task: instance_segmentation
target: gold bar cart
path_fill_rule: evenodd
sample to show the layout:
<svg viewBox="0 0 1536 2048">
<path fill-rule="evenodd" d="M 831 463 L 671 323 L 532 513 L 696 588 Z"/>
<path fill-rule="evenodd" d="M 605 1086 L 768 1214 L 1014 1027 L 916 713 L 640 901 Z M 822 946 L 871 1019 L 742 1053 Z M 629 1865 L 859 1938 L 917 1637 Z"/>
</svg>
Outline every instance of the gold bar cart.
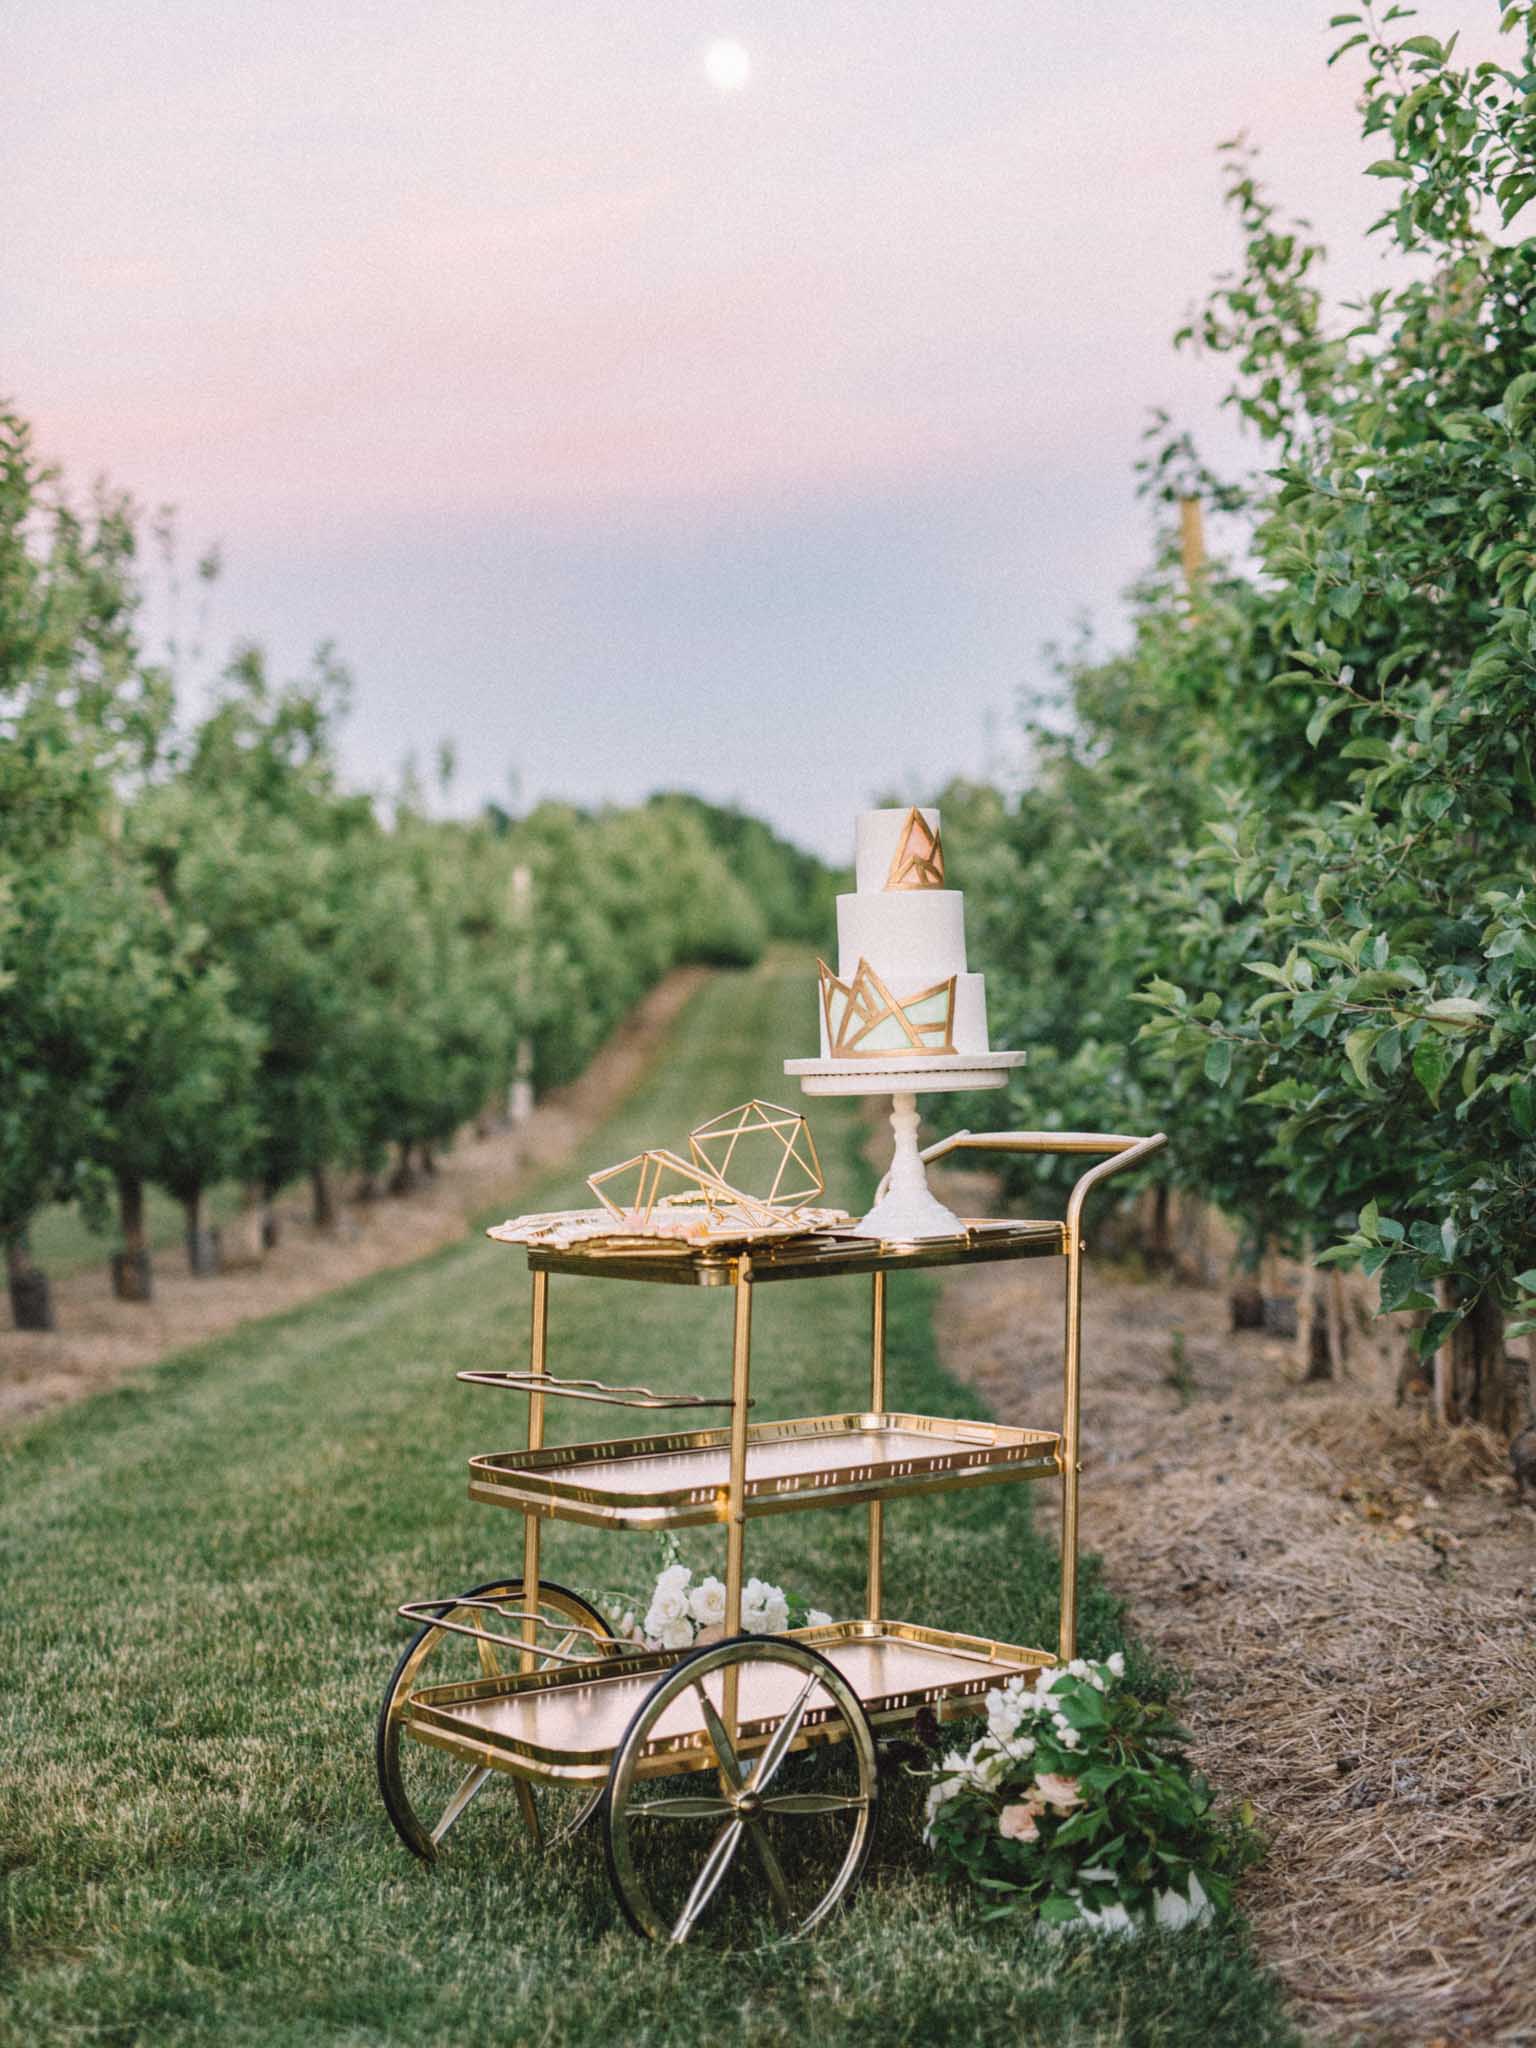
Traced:
<svg viewBox="0 0 1536 2048">
<path fill-rule="evenodd" d="M 597 1815 L 613 1886 L 629 1922 L 646 1937 L 682 1943 L 708 1914 L 730 1938 L 760 1906 L 786 1935 L 808 1932 L 847 1896 L 870 1851 L 878 1797 L 877 1739 L 909 1728 L 925 1707 L 944 1720 L 981 1711 L 988 1689 L 1076 1654 L 1083 1204 L 1100 1180 L 1138 1164 L 1166 1140 L 1099 1133 L 962 1132 L 927 1148 L 925 1162 L 961 1149 L 1098 1156 L 1072 1189 L 1064 1221 L 972 1220 L 956 1236 L 893 1244 L 843 1231 L 730 1247 L 656 1238 L 529 1248 L 532 1338 L 527 1372 L 462 1372 L 461 1380 L 527 1393 L 527 1447 L 470 1458 L 470 1498 L 524 1515 L 523 1573 L 451 1598 L 408 1602 L 398 1612 L 420 1625 L 390 1679 L 377 1730 L 382 1798 L 405 1845 L 429 1863 L 489 1782 L 508 1777 L 535 1843 L 563 1840 Z M 904 1269 L 1051 1257 L 1063 1259 L 1063 1414 L 1055 1432 L 902 1413 L 887 1408 L 885 1346 L 888 1279 Z M 895 1497 L 1050 1477 L 1062 1481 L 1060 1614 L 1056 1653 L 891 1619 L 883 1612 L 884 1504 Z M 550 1278 L 556 1274 L 735 1289 L 729 1395 L 668 1394 L 554 1376 L 548 1366 Z M 636 1650 L 585 1599 L 544 1575 L 541 1537 L 551 1519 L 634 1531 L 725 1525 L 727 1550 L 723 1639 L 684 1651 Z M 750 1421 L 752 1304 L 760 1286 L 840 1274 L 872 1277 L 868 1408 L 791 1420 Z M 868 1566 L 864 1616 L 770 1635 L 742 1635 L 746 1525 L 758 1515 L 866 1503 Z M 545 1446 L 545 1402 L 556 1397 L 646 1409 L 726 1409 L 725 1424 L 597 1443 Z M 418 1790 L 413 1761 L 429 1762 L 434 1780 Z"/>
</svg>

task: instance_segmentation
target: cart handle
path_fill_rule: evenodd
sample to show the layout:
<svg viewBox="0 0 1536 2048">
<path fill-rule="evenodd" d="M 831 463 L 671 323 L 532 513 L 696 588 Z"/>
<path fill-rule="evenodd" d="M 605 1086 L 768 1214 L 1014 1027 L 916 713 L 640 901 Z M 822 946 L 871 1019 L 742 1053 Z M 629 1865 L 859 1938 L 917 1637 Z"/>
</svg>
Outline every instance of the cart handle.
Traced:
<svg viewBox="0 0 1536 2048">
<path fill-rule="evenodd" d="M 573 1622 L 556 1623 L 536 1612 L 508 1610 L 494 1601 L 465 1597 L 406 1602 L 396 1610 L 403 1618 L 426 1623 L 525 1654 L 532 1646 L 525 1638 L 511 1638 L 468 1624 L 444 1619 L 445 1612 L 458 1608 L 481 1608 L 505 1620 L 531 1622 L 553 1633 L 584 1635 L 602 1647 L 612 1643 L 614 1638 Z M 593 1660 L 555 1649 L 541 1648 L 535 1653 L 541 1657 L 568 1664 L 586 1663 Z"/>
<path fill-rule="evenodd" d="M 599 1380 L 564 1379 L 545 1373 L 475 1370 L 458 1371 L 456 1379 L 469 1384 L 487 1385 L 517 1392 L 545 1394 L 640 1409 L 664 1409 L 717 1407 L 730 1408 L 734 1403 L 727 1397 L 712 1398 L 694 1394 L 665 1395 L 643 1386 L 610 1385 Z"/>
<path fill-rule="evenodd" d="M 1033 1132 L 1011 1131 L 973 1133 L 967 1130 L 945 1136 L 919 1153 L 925 1165 L 960 1148 L 1034 1154 L 1110 1154 L 1080 1177 L 1074 1186 L 1067 1209 L 1066 1226 L 1070 1238 L 1075 1239 L 1086 1197 L 1096 1183 L 1137 1163 L 1168 1142 L 1163 1131 L 1144 1137 L 1110 1133 L 1050 1131 Z M 876 1193 L 876 1202 L 884 1195 L 889 1181 L 889 1171 L 882 1179 Z"/>
</svg>

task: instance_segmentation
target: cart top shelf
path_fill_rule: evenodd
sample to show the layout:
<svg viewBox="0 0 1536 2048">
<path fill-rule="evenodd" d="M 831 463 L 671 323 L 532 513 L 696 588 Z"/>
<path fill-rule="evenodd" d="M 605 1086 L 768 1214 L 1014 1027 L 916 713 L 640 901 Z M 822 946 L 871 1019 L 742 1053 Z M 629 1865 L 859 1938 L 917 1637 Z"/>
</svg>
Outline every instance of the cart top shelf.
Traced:
<svg viewBox="0 0 1536 2048">
<path fill-rule="evenodd" d="M 575 1274 L 693 1286 L 730 1286 L 739 1283 L 742 1258 L 750 1253 L 752 1282 L 795 1279 L 1064 1255 L 1067 1248 L 1065 1225 L 1056 1221 L 967 1219 L 962 1235 L 895 1244 L 849 1231 L 829 1231 L 805 1238 L 765 1239 L 753 1244 L 692 1245 L 675 1239 L 596 1240 L 564 1247 L 528 1246 L 530 1271 Z"/>
</svg>

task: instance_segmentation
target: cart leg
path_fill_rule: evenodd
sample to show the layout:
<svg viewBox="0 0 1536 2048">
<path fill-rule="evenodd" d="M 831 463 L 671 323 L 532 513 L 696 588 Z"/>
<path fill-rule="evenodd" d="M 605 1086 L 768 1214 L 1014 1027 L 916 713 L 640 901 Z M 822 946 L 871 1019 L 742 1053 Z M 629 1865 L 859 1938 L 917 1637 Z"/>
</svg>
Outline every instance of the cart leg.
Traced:
<svg viewBox="0 0 1536 2048">
<path fill-rule="evenodd" d="M 745 1484 L 750 1368 L 752 1264 L 749 1254 L 739 1260 L 734 1306 L 728 1507 L 725 1634 L 732 1637 L 741 1631 L 744 1570 Z M 738 1733 L 738 1666 L 728 1662 L 723 1671 L 723 1718 L 730 1741 L 734 1744 Z"/>
<path fill-rule="evenodd" d="M 878 1271 L 873 1275 L 870 1407 L 877 1414 L 884 1411 L 886 1404 L 886 1273 Z M 867 1614 L 871 1621 L 880 1619 L 883 1605 L 883 1503 L 877 1500 L 868 1505 L 869 1557 L 867 1591 Z"/>
<path fill-rule="evenodd" d="M 548 1274 L 539 1270 L 532 1275 L 530 1354 L 530 1374 L 540 1376 L 547 1372 Z M 525 1512 L 524 1561 L 523 1575 L 525 1603 L 530 1614 L 537 1614 L 539 1605 L 541 1552 L 541 1525 L 538 1515 Z M 538 1389 L 529 1390 L 528 1449 L 541 1449 L 544 1437 L 544 1393 Z M 522 1635 L 529 1646 L 521 1659 L 522 1671 L 531 1672 L 535 1667 L 534 1649 L 537 1639 L 537 1624 L 532 1619 L 522 1624 Z"/>
<path fill-rule="evenodd" d="M 1064 1400 L 1062 1434 L 1062 1488 L 1061 1583 L 1059 1653 L 1063 1665 L 1076 1657 L 1078 1549 L 1078 1506 L 1080 1463 L 1080 1368 L 1082 1284 L 1080 1235 L 1073 1228 L 1066 1252 L 1064 1353 Z"/>
</svg>

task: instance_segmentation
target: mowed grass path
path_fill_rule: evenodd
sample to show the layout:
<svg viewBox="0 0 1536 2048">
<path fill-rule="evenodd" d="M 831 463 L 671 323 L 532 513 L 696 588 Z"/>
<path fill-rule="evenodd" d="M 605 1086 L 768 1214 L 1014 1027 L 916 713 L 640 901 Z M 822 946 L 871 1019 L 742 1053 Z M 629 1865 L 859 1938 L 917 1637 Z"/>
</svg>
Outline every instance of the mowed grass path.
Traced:
<svg viewBox="0 0 1536 2048">
<path fill-rule="evenodd" d="M 521 1519 L 466 1501 L 466 1455 L 521 1442 L 522 1400 L 456 1384 L 455 1367 L 523 1361 L 528 1288 L 522 1255 L 478 1238 L 192 1352 L 32 1431 L 0 1462 L 0 1941 L 0 2038 L 33 2043 L 530 2043 L 1267 2042 L 1291 2038 L 1236 1929 L 1146 1943 L 1051 1946 L 1018 1928 L 983 1924 L 972 1901 L 934 1882 L 913 1833 L 911 1797 L 888 1799 L 871 1874 L 845 1917 L 807 1943 L 744 1957 L 648 1949 L 620 1922 L 593 1838 L 535 1860 L 509 1827 L 500 1856 L 417 1867 L 394 1839 L 374 1789 L 370 1736 L 381 1692 L 407 1628 L 392 1613 L 401 1598 L 451 1592 L 519 1566 Z M 1046 1643 L 1053 1641 L 1053 1555 L 1032 1527 L 1028 1488 L 1002 1488 L 889 1510 L 888 1604 L 894 1613 Z M 694 1120 L 756 1094 L 788 1099 L 776 1055 L 805 1043 L 814 1025 L 809 975 L 782 960 L 754 975 L 717 978 L 686 1011 L 651 1078 L 594 1142 L 592 1164 L 682 1137 Z M 677 1388 L 723 1382 L 728 1360 L 729 1294 L 556 1280 L 552 1285 L 551 1368 Z M 865 1399 L 867 1280 L 764 1289 L 753 1330 L 759 1415 L 808 1413 Z M 860 1611 L 863 1516 L 857 1511 L 772 1518 L 749 1529 L 749 1570 L 786 1580 L 835 1613 Z M 892 1286 L 892 1404 L 930 1412 L 966 1412 L 933 1360 L 930 1282 L 916 1275 Z M 646 1582 L 654 1541 L 554 1526 L 545 1569 L 577 1587 Z M 852 1113 L 827 1104 L 815 1116 L 834 1197 L 855 1205 L 867 1189 Z M 1093 1649 L 1118 1641 L 1114 1605 L 1096 1588 L 1086 1602 Z M 595 1435 L 591 1410 L 554 1402 L 554 1428 Z M 720 1539 L 696 1531 L 686 1547 L 701 1569 L 720 1567 Z M 541 1206 L 578 1199 L 580 1181 L 536 1190 Z"/>
</svg>

